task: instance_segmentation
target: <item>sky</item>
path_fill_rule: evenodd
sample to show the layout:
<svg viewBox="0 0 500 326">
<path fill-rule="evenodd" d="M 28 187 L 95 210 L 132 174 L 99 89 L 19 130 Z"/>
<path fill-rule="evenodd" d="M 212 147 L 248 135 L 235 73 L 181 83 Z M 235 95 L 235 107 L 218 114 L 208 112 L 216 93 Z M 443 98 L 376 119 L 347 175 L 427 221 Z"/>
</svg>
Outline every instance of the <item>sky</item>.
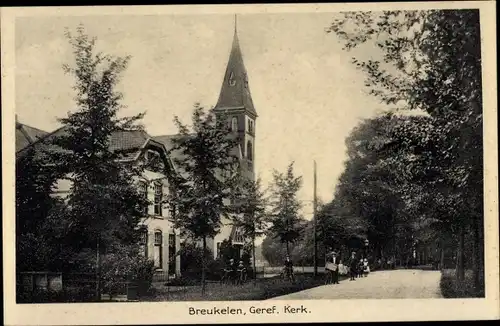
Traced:
<svg viewBox="0 0 500 326">
<path fill-rule="evenodd" d="M 198 102 L 207 107 L 214 106 L 217 101 L 231 46 L 234 30 L 234 15 L 182 15 L 97 16 L 73 17 L 63 16 L 24 17 L 16 19 L 16 113 L 20 122 L 49 132 L 60 126 L 56 118 L 64 117 L 74 106 L 72 85 L 73 77 L 64 74 L 62 64 L 73 62 L 72 48 L 64 36 L 65 27 L 75 32 L 76 26 L 82 23 L 89 35 L 97 37 L 96 49 L 117 56 L 131 55 L 131 61 L 118 87 L 123 93 L 123 116 L 146 112 L 143 123 L 149 135 L 175 134 L 177 130 L 173 123 L 174 114 L 189 124 L 194 103 Z M 256 123 L 255 164 L 256 173 L 267 187 L 272 180 L 272 169 L 285 172 L 289 163 L 293 161 L 296 175 L 303 176 L 303 186 L 298 196 L 304 203 L 303 214 L 308 219 L 312 217 L 313 184 L 313 160 L 317 162 L 317 197 L 324 202 L 331 200 L 346 158 L 344 141 L 352 129 L 363 119 L 373 117 L 385 107 L 365 91 L 363 74 L 350 63 L 353 53 L 345 52 L 335 35 L 324 33 L 334 17 L 332 13 L 281 13 L 277 14 L 238 14 L 238 35 L 248 76 L 249 86 L 258 116 Z"/>
</svg>

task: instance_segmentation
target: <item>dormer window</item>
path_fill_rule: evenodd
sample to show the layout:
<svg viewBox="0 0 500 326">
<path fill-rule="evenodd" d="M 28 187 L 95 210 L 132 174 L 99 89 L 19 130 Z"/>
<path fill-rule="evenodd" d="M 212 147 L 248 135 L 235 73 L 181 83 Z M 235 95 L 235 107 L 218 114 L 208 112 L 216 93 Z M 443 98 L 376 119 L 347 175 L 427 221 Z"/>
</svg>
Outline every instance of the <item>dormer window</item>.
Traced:
<svg viewBox="0 0 500 326">
<path fill-rule="evenodd" d="M 156 151 L 152 150 L 148 150 L 146 153 L 145 157 L 146 163 L 148 167 L 155 171 L 162 170 L 164 166 L 160 153 Z"/>
<path fill-rule="evenodd" d="M 235 77 L 234 79 L 234 74 L 232 71 L 230 74 L 229 81 L 228 81 L 230 86 L 235 86 L 236 82 Z"/>
</svg>

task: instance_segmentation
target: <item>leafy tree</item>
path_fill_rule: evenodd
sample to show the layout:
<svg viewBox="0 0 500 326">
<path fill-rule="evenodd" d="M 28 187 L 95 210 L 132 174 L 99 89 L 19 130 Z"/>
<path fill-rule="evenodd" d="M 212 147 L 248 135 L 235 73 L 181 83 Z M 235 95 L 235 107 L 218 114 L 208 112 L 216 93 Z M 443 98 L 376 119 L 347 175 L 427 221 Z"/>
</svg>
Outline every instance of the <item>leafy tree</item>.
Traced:
<svg viewBox="0 0 500 326">
<path fill-rule="evenodd" d="M 417 163 L 427 163 L 420 168 L 419 178 L 423 187 L 431 187 L 444 202 L 433 201 L 440 207 L 448 207 L 453 213 L 444 215 L 439 224 L 445 228 L 458 230 L 459 266 L 457 276 L 463 280 L 464 236 L 467 229 L 471 229 L 474 240 L 475 255 L 479 260 L 475 273 L 476 289 L 481 287 L 480 281 L 483 265 L 483 240 L 482 141 L 482 106 L 479 10 L 431 10 L 419 11 L 350 12 L 335 20 L 327 32 L 333 32 L 343 40 L 348 51 L 366 44 L 374 45 L 381 50 L 381 59 L 360 60 L 355 58 L 353 62 L 366 73 L 366 84 L 372 94 L 387 104 L 426 112 L 430 118 L 422 124 L 408 124 L 399 128 L 401 145 L 407 146 L 405 152 L 415 154 Z M 415 143 L 419 143 L 420 152 L 415 152 Z M 420 201 L 422 207 L 427 203 Z M 434 146 L 434 141 L 441 145 Z"/>
<path fill-rule="evenodd" d="M 350 214 L 346 206 L 343 205 L 345 198 L 341 198 L 341 196 L 336 196 L 333 201 L 323 206 L 318 210 L 317 235 L 319 240 L 323 245 L 323 249 L 325 253 L 331 249 L 335 249 L 339 250 L 346 249 L 351 239 L 360 239 L 365 236 L 367 227 L 364 219 Z"/>
<path fill-rule="evenodd" d="M 221 242 L 220 247 L 220 258 L 224 263 L 226 267 L 229 263 L 230 259 L 235 259 L 237 255 L 237 251 L 238 249 L 234 247 L 231 236 L 227 239 L 225 239 Z"/>
<path fill-rule="evenodd" d="M 32 270 L 49 270 L 53 268 L 57 257 L 57 243 L 52 242 L 55 238 L 47 235 L 53 235 L 47 222 L 50 211 L 58 204 L 56 198 L 51 197 L 57 176 L 56 171 L 44 163 L 32 148 L 27 148 L 16 160 L 16 268 L 18 272 Z"/>
<path fill-rule="evenodd" d="M 181 244 L 181 248 L 177 253 L 180 257 L 180 263 L 182 274 L 183 276 L 190 275 L 195 275 L 199 277 L 201 273 L 200 262 L 204 258 L 207 262 L 213 259 L 213 254 L 209 248 L 206 248 L 204 252 L 202 247 L 201 249 L 196 243 L 186 241 Z"/>
<path fill-rule="evenodd" d="M 265 260 L 272 266 L 281 266 L 287 253 L 286 248 L 280 240 L 280 239 L 272 235 L 267 235 L 264 239 L 262 243 L 262 254 Z M 289 245 L 289 252 L 293 252 L 294 245 L 293 243 Z"/>
<path fill-rule="evenodd" d="M 297 193 L 302 185 L 302 177 L 295 177 L 293 169 L 293 161 L 288 167 L 286 173 L 281 173 L 275 170 L 273 172 L 273 182 L 271 190 L 270 211 L 270 221 L 271 225 L 269 229 L 269 233 L 278 238 L 282 243 L 286 244 L 287 255 L 290 255 L 290 245 L 298 240 L 302 235 L 304 228 L 304 220 L 300 215 L 301 203 L 297 197 Z"/>
<path fill-rule="evenodd" d="M 241 230 L 242 234 L 245 239 L 251 239 L 253 269 L 255 272 L 255 238 L 264 234 L 267 226 L 267 220 L 268 216 L 266 208 L 267 208 L 267 199 L 263 190 L 261 190 L 261 180 L 257 179 L 256 181 L 247 179 L 240 180 L 237 181 L 242 184 L 234 194 L 236 203 L 234 206 L 234 224 Z M 254 282 L 256 278 L 256 274 L 254 272 Z"/>
<path fill-rule="evenodd" d="M 142 114 L 131 117 L 119 118 L 121 94 L 115 90 L 121 74 L 127 66 L 130 57 L 118 58 L 95 52 L 95 38 L 90 38 L 84 33 L 84 28 L 80 26 L 75 37 L 67 30 L 66 35 L 73 48 L 75 59 L 75 66 L 63 65 L 65 72 L 75 77 L 76 111 L 68 113 L 67 117 L 60 119 L 64 132 L 53 138 L 53 148 L 49 154 L 49 162 L 56 167 L 63 176 L 71 182 L 70 192 L 66 199 L 66 208 L 60 211 L 59 221 L 68 225 L 64 245 L 70 247 L 77 253 L 86 248 L 93 248 L 97 253 L 97 274 L 100 274 L 101 257 L 103 253 L 110 254 L 119 250 L 124 246 L 136 246 L 139 239 L 138 225 L 143 215 L 142 207 L 147 204 L 134 181 L 143 173 L 141 166 L 126 165 L 118 161 L 121 154 L 110 149 L 110 137 L 115 132 L 139 129 L 138 121 L 142 118 Z"/>
<path fill-rule="evenodd" d="M 221 224 L 221 216 L 229 219 L 231 211 L 230 203 L 233 181 L 237 171 L 237 157 L 232 154 L 237 144 L 237 139 L 233 138 L 224 119 L 217 119 L 213 110 L 206 111 L 203 107 L 196 104 L 192 117 L 192 124 L 191 128 L 183 124 L 176 116 L 174 120 L 179 130 L 180 137 L 174 140 L 174 146 L 173 151 L 177 151 L 181 154 L 175 159 L 180 171 L 177 179 L 174 183 L 174 189 L 167 200 L 176 207 L 176 211 L 174 223 L 183 233 L 187 233 L 197 241 L 201 240 L 205 250 L 207 237 L 213 237 L 219 232 Z M 205 293 L 205 259 L 202 259 L 202 293 Z"/>
</svg>

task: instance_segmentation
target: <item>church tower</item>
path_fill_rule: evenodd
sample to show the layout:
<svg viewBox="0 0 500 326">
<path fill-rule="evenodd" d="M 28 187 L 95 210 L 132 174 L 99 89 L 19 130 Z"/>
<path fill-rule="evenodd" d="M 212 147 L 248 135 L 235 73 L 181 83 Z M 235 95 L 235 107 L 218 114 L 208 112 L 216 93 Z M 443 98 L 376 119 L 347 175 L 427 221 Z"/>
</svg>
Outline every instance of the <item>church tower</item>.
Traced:
<svg viewBox="0 0 500 326">
<path fill-rule="evenodd" d="M 218 101 L 214 109 L 218 117 L 224 117 L 232 131 L 239 140 L 241 167 L 241 173 L 254 181 L 255 140 L 256 122 L 257 114 L 252 99 L 249 87 L 247 72 L 244 65 L 242 52 L 239 43 L 237 32 L 237 22 L 235 17 L 235 26 L 233 40 L 230 54 L 222 84 Z"/>
</svg>

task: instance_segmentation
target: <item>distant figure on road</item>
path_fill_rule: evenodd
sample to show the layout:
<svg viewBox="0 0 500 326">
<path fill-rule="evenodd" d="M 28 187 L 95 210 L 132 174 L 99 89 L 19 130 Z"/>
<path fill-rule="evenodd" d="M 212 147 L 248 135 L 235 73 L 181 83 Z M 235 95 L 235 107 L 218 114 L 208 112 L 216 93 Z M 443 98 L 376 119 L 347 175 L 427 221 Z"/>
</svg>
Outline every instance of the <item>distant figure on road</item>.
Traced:
<svg viewBox="0 0 500 326">
<path fill-rule="evenodd" d="M 387 261 L 387 269 L 394 269 L 392 268 L 393 264 L 392 259 L 390 258 L 388 258 Z"/>
<path fill-rule="evenodd" d="M 363 261 L 363 274 L 365 278 L 368 274 L 369 274 L 370 270 L 367 258 L 366 257 Z"/>
<path fill-rule="evenodd" d="M 349 264 L 350 268 L 350 281 L 354 281 L 356 277 L 358 265 L 358 263 L 355 252 L 352 252 Z"/>
<path fill-rule="evenodd" d="M 342 261 L 342 260 L 339 259 L 339 266 L 338 271 L 339 269 L 339 275 L 347 275 L 349 273 L 348 268 L 348 266 L 344 265 Z"/>
<path fill-rule="evenodd" d="M 363 267 L 364 258 L 363 257 L 358 261 L 357 270 L 357 277 L 359 278 L 363 276 L 364 265 Z"/>
</svg>

